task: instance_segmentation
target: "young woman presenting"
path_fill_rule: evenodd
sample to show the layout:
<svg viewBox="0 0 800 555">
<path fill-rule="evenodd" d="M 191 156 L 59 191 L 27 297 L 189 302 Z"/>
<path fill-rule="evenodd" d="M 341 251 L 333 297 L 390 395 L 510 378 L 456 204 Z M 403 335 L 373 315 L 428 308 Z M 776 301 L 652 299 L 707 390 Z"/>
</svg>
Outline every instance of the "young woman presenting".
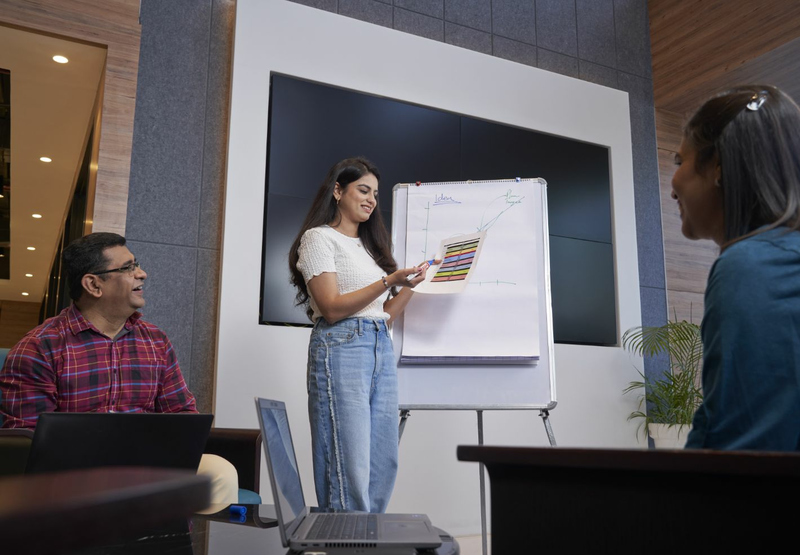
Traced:
<svg viewBox="0 0 800 555">
<path fill-rule="evenodd" d="M 379 170 L 365 158 L 348 158 L 333 166 L 321 186 L 288 257 L 292 282 L 297 289 L 297 305 L 305 305 L 314 326 L 309 344 L 307 377 L 316 493 L 319 507 L 376 512 L 385 512 L 396 478 L 398 454 L 398 405 L 396 364 L 388 326 L 405 308 L 416 285 L 424 280 L 428 264 L 399 270 L 392 256 L 390 240 L 378 209 Z"/>
</svg>

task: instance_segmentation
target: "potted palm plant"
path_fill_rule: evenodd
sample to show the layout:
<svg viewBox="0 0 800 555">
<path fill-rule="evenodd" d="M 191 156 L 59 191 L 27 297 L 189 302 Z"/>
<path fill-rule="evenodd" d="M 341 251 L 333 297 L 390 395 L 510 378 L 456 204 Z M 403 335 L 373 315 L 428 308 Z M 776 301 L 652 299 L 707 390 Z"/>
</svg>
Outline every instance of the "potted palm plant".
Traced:
<svg viewBox="0 0 800 555">
<path fill-rule="evenodd" d="M 694 413 L 702 401 L 702 392 L 698 384 L 702 362 L 702 344 L 699 325 L 684 320 L 671 322 L 655 327 L 634 327 L 625 332 L 622 341 L 623 347 L 630 352 L 645 357 L 653 357 L 665 354 L 669 360 L 669 370 L 659 380 L 651 380 L 639 371 L 643 380 L 630 382 L 622 393 L 640 392 L 638 408 L 629 415 L 628 420 L 642 419 L 636 434 L 641 430 L 654 439 L 655 447 L 682 448 L 690 429 Z"/>
</svg>

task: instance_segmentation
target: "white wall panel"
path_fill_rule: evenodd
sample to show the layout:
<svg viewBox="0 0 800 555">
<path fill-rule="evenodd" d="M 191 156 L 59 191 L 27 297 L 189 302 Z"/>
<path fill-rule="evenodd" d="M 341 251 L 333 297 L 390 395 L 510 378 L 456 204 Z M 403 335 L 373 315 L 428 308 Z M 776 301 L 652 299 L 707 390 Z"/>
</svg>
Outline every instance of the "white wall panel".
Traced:
<svg viewBox="0 0 800 555">
<path fill-rule="evenodd" d="M 253 396 L 281 399 L 288 404 L 307 501 L 314 504 L 305 380 L 308 330 L 258 325 L 269 84 L 271 71 L 611 147 L 612 210 L 618 302 L 618 324 L 621 331 L 641 323 L 634 208 L 631 136 L 627 93 L 280 0 L 239 0 L 237 7 L 222 268 L 215 406 L 218 426 L 257 427 Z M 477 442 L 475 412 L 412 412 L 401 447 L 400 471 L 390 511 L 426 511 L 436 524 L 455 534 L 480 533 L 477 466 L 455 460 L 456 445 Z M 620 348 L 556 345 L 555 358 L 559 404 L 550 417 L 560 446 L 636 448 L 635 425 L 625 421 L 637 400 L 621 396 L 622 387 L 636 378 L 642 361 L 628 356 Z M 508 411 L 485 414 L 485 439 L 488 444 L 548 445 L 544 430 L 535 412 Z M 268 480 L 262 480 L 265 503 L 270 501 Z"/>
</svg>

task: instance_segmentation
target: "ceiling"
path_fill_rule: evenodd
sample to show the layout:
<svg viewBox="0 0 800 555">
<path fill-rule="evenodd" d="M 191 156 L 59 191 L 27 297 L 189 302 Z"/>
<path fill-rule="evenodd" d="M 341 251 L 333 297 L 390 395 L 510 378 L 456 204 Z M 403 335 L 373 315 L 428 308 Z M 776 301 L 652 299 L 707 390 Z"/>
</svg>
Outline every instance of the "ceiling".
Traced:
<svg viewBox="0 0 800 555">
<path fill-rule="evenodd" d="M 735 85 L 753 83 L 777 85 L 796 100 L 800 100 L 800 0 L 649 0 L 649 10 L 655 108 L 683 114 L 692 113 L 709 97 Z"/>
<path fill-rule="evenodd" d="M 11 194 L 10 279 L 0 281 L 0 300 L 40 302 L 43 298 L 55 251 L 80 165 L 105 64 L 107 50 L 102 47 L 71 41 L 0 25 L 0 67 L 11 72 Z M 67 64 L 53 62 L 53 55 L 62 55 L 70 60 Z M 44 155 L 53 161 L 45 164 L 38 159 Z M 42 214 L 42 219 L 31 218 L 33 213 Z M 36 247 L 35 251 L 26 250 L 30 246 Z M 34 274 L 31 278 L 25 277 L 26 273 Z"/>
</svg>

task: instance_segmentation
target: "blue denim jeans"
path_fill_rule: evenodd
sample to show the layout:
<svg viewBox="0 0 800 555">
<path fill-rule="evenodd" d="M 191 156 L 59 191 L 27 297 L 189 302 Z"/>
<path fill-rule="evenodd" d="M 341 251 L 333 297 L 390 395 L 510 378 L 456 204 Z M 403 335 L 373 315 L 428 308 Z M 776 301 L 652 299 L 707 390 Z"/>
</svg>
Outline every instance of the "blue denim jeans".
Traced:
<svg viewBox="0 0 800 555">
<path fill-rule="evenodd" d="M 315 325 L 310 338 L 308 365 L 308 386 L 314 472 L 317 498 L 319 507 L 384 513 L 388 504 L 395 482 L 398 460 L 398 402 L 396 366 L 392 344 L 385 321 L 365 318 L 349 318 L 330 325 L 321 317 Z"/>
</svg>

